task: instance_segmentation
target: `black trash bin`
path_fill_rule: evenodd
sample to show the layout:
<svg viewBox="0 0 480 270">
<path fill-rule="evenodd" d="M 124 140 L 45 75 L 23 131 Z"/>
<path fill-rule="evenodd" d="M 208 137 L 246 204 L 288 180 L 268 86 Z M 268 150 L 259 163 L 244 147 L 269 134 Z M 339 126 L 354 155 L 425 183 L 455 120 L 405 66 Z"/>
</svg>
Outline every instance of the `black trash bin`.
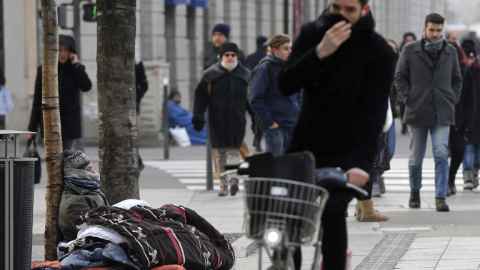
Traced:
<svg viewBox="0 0 480 270">
<path fill-rule="evenodd" d="M 18 144 L 17 140 L 19 134 L 28 133 L 19 131 L 0 130 L 0 225 L 0 269 L 5 269 L 26 270 L 31 268 L 33 214 L 34 187 L 35 159 L 31 158 L 24 158 L 17 155 Z"/>
</svg>

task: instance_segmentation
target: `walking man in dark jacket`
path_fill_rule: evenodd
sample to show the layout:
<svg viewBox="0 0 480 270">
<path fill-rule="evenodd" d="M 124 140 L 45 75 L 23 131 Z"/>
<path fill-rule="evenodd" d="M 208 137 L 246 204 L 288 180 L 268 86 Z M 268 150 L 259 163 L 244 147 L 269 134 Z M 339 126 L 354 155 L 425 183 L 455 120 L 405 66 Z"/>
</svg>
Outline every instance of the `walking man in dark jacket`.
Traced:
<svg viewBox="0 0 480 270">
<path fill-rule="evenodd" d="M 301 96 L 300 92 L 287 96 L 280 93 L 276 79 L 280 69 L 291 53 L 292 42 L 290 36 L 283 34 L 276 34 L 270 40 L 269 46 L 272 48 L 272 52 L 264 58 L 260 64 L 254 72 L 250 82 L 250 92 L 249 101 L 252 109 L 258 117 L 259 122 L 258 124 L 265 140 L 266 151 L 275 155 L 279 155 L 284 153 L 289 142 L 295 126 L 298 114 L 300 110 Z"/>
<path fill-rule="evenodd" d="M 244 138 L 246 121 L 245 114 L 246 110 L 245 105 L 248 95 L 249 72 L 247 68 L 243 67 L 238 60 L 238 56 L 239 50 L 236 44 L 227 42 L 220 48 L 221 60 L 206 70 L 195 91 L 193 115 L 192 122 L 195 130 L 200 131 L 203 129 L 205 122 L 205 113 L 208 107 L 208 127 L 210 134 L 212 148 L 217 150 L 217 161 L 219 172 L 225 171 L 224 166 L 228 164 L 237 164 L 241 162 L 240 147 Z M 219 196 L 226 196 L 228 193 L 227 177 L 220 177 L 221 182 Z M 230 178 L 230 194 L 235 195 L 238 190 L 238 180 L 235 178 Z"/>
<path fill-rule="evenodd" d="M 86 92 L 91 89 L 92 84 L 85 70 L 85 66 L 79 63 L 76 51 L 75 41 L 72 36 L 60 35 L 59 38 L 58 71 L 58 88 L 60 112 L 61 123 L 62 141 L 64 150 L 73 149 L 74 145 L 76 139 L 81 138 L 82 134 L 81 127 L 81 116 L 80 91 Z M 42 67 L 39 66 L 37 72 L 35 83 L 35 89 L 28 131 L 37 132 L 39 127 L 43 135 L 42 98 Z M 28 138 L 32 138 L 32 134 L 28 134 Z"/>
<path fill-rule="evenodd" d="M 426 16 L 422 39 L 408 44 L 404 47 L 397 65 L 395 76 L 395 86 L 406 107 L 403 121 L 407 126 L 411 142 L 410 144 L 409 172 L 411 193 L 409 203 L 409 208 L 420 208 L 420 190 L 422 186 L 422 165 L 425 154 L 428 133 L 430 132 L 432 141 L 433 155 L 435 162 L 435 185 L 436 211 L 449 212 L 449 207 L 446 202 L 448 176 L 449 170 L 449 138 L 450 126 L 455 124 L 454 114 L 455 106 L 460 99 L 462 84 L 462 78 L 459 66 L 456 50 L 444 40 L 442 35 L 444 23 L 444 18 L 438 14 L 433 13 Z"/>
<path fill-rule="evenodd" d="M 317 21 L 305 24 L 293 45 L 292 52 L 278 77 L 279 90 L 285 94 L 293 94 L 303 89 L 302 106 L 292 139 L 287 152 L 310 150 L 315 156 L 317 168 L 324 167 L 339 167 L 348 173 L 348 182 L 361 187 L 366 184 L 376 156 L 378 140 L 386 119 L 390 89 L 392 84 L 396 58 L 395 54 L 384 38 L 374 31 L 374 20 L 367 0 L 331 0 L 330 6 Z M 347 249 L 347 233 L 345 213 L 349 203 L 355 194 L 352 190 L 330 190 L 330 198 L 327 202 L 322 218 L 322 225 L 324 229 L 322 248 L 325 269 L 344 269 Z"/>
</svg>

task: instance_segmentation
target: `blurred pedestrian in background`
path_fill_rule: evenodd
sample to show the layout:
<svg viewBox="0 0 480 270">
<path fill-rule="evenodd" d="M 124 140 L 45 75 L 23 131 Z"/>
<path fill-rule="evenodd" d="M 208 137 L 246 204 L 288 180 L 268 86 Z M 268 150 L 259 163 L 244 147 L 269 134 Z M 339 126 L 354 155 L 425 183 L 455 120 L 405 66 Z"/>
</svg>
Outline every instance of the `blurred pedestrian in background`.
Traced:
<svg viewBox="0 0 480 270">
<path fill-rule="evenodd" d="M 80 102 L 80 91 L 85 92 L 89 91 L 92 87 L 92 83 L 85 70 L 85 66 L 80 63 L 77 55 L 75 41 L 73 37 L 60 34 L 59 39 L 58 66 L 58 88 L 62 139 L 63 149 L 73 149 L 76 140 L 82 137 L 82 110 Z M 40 127 L 41 136 L 43 139 L 42 92 L 42 66 L 38 66 L 35 84 L 35 89 L 30 119 L 28 127 L 28 131 L 37 132 Z M 27 134 L 29 139 L 34 136 L 31 134 Z"/>
</svg>

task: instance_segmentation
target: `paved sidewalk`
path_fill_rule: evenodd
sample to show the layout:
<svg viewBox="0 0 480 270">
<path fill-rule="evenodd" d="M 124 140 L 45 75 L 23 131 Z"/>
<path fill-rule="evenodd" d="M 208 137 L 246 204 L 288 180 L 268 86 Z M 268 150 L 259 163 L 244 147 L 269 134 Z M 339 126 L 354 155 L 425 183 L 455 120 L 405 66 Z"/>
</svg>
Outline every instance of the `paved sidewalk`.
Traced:
<svg viewBox="0 0 480 270">
<path fill-rule="evenodd" d="M 422 208 L 414 210 L 408 208 L 408 193 L 404 191 L 388 190 L 388 178 L 387 180 L 387 193 L 380 198 L 374 198 L 375 208 L 390 215 L 390 221 L 381 223 L 373 222 L 357 222 L 354 217 L 355 200 L 350 204 L 347 222 L 349 233 L 349 246 L 353 251 L 352 269 L 480 269 L 480 232 L 477 227 L 480 223 L 479 192 L 460 192 L 447 200 L 452 211 L 448 213 L 439 213 L 435 211 L 433 191 L 422 192 Z M 147 167 L 140 176 L 140 198 L 155 206 L 170 203 L 181 204 L 193 209 L 209 221 L 221 232 L 232 238 L 237 258 L 236 269 L 258 269 L 258 253 L 251 240 L 244 237 L 242 191 L 235 197 L 218 197 L 215 191 L 189 190 L 177 181 L 175 177 L 163 171 Z M 43 261 L 43 236 L 45 220 L 45 178 L 35 188 L 33 231 L 34 238 L 32 261 Z M 205 147 L 171 148 L 171 160 L 205 160 Z M 140 152 L 144 161 L 163 161 L 163 148 L 142 148 Z M 304 247 L 304 264 L 302 269 L 310 269 L 309 265 L 312 261 L 312 247 Z M 85 151 L 98 167 L 98 157 L 97 148 L 87 147 Z"/>
</svg>

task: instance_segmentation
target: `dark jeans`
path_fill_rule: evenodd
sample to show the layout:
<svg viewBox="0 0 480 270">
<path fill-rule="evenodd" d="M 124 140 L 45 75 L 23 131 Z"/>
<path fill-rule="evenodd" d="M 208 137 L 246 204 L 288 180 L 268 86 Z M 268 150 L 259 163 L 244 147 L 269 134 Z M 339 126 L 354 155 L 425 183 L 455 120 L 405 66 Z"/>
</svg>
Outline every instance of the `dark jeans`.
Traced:
<svg viewBox="0 0 480 270">
<path fill-rule="evenodd" d="M 450 158 L 449 176 L 448 181 L 449 185 L 453 185 L 455 181 L 455 177 L 457 173 L 459 167 L 463 160 L 465 150 L 465 146 L 464 131 L 456 130 L 454 126 L 451 126 L 450 130 L 449 143 L 450 152 L 451 160 Z"/>
<path fill-rule="evenodd" d="M 348 239 L 345 212 L 347 210 L 349 202 L 353 199 L 355 194 L 354 191 L 348 190 L 340 190 L 338 191 L 331 191 L 330 196 L 326 204 L 321 220 L 321 226 L 323 227 L 322 250 L 324 269 L 331 270 L 341 270 L 345 269 L 346 263 L 346 255 L 348 244 Z M 301 254 L 300 248 L 298 248 L 294 256 L 296 269 L 300 270 Z"/>
</svg>

